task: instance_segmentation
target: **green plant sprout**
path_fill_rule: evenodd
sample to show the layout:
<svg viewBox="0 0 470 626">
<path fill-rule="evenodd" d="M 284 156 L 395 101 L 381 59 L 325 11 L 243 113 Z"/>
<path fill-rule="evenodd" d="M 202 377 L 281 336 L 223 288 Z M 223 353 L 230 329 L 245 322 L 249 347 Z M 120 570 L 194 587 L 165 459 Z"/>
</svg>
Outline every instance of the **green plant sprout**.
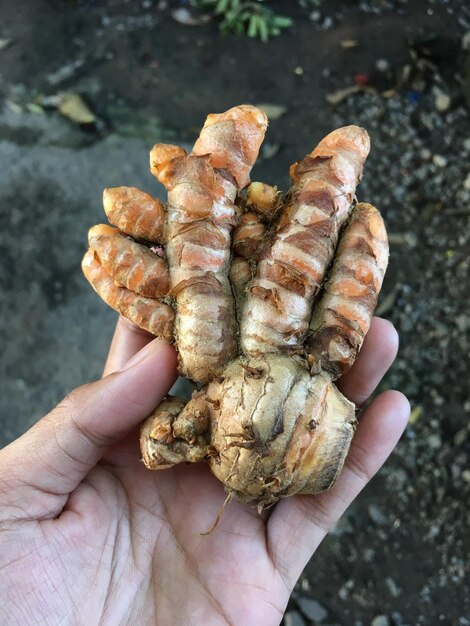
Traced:
<svg viewBox="0 0 470 626">
<path fill-rule="evenodd" d="M 220 28 L 223 33 L 245 34 L 252 38 L 258 38 L 265 43 L 272 37 L 280 35 L 282 30 L 290 27 L 293 23 L 291 18 L 277 14 L 271 9 L 261 4 L 264 0 L 194 0 L 193 4 L 199 8 L 212 10 L 214 14 L 221 17 Z"/>
</svg>

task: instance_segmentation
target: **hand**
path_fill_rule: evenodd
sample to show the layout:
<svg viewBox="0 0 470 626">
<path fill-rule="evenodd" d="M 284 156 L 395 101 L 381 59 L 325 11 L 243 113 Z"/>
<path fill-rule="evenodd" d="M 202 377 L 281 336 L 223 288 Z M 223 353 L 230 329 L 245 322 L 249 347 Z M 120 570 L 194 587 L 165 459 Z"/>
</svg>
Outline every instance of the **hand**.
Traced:
<svg viewBox="0 0 470 626">
<path fill-rule="evenodd" d="M 211 527 L 225 498 L 223 488 L 204 464 L 178 466 L 170 470 L 151 472 L 139 461 L 138 425 L 163 398 L 176 377 L 176 359 L 173 349 L 120 318 L 102 380 L 78 388 L 19 439 L 0 452 L 0 624 L 107 624 L 218 625 L 279 624 L 294 584 L 321 540 L 388 457 L 405 427 L 409 412 L 408 402 L 400 392 L 388 391 L 378 396 L 363 413 L 345 468 L 332 491 L 313 496 L 295 496 L 279 502 L 267 518 L 258 515 L 255 508 L 233 502 L 225 509 L 218 528 L 207 537 L 200 534 Z M 397 334 L 390 323 L 375 317 L 356 363 L 340 384 L 343 393 L 358 405 L 365 402 L 393 361 L 397 348 Z"/>
</svg>

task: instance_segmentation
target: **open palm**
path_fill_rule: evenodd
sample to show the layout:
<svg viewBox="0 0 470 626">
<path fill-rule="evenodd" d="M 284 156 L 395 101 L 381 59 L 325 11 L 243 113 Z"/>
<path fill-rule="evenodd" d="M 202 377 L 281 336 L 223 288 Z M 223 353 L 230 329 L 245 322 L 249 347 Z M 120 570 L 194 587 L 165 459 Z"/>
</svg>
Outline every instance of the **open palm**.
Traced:
<svg viewBox="0 0 470 626">
<path fill-rule="evenodd" d="M 388 456 L 401 434 L 408 416 L 408 401 L 398 392 L 386 392 L 377 397 L 363 414 L 344 470 L 333 490 L 314 496 L 295 496 L 282 501 L 264 515 L 259 516 L 255 508 L 233 502 L 228 505 L 215 532 L 203 535 L 212 526 L 225 499 L 223 488 L 204 465 L 178 466 L 168 471 L 149 472 L 139 460 L 137 426 L 158 403 L 174 381 L 176 366 L 173 349 L 120 319 L 105 370 L 106 378 L 76 390 L 21 438 L 0 452 L 0 597 L 0 624 L 161 624 L 165 625 L 234 624 L 279 624 L 297 578 L 326 533 Z M 368 398 L 396 356 L 397 334 L 388 322 L 375 318 L 354 368 L 341 381 L 342 392 L 359 406 Z"/>
</svg>

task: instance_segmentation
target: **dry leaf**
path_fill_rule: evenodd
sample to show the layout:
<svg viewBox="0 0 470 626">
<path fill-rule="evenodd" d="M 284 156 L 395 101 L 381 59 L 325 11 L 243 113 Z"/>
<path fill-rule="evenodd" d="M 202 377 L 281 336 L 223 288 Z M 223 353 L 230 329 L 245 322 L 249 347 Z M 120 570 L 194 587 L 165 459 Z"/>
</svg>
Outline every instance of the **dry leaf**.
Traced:
<svg viewBox="0 0 470 626">
<path fill-rule="evenodd" d="M 0 51 L 8 47 L 12 42 L 12 40 L 10 39 L 4 38 L 0 38 Z"/>
<path fill-rule="evenodd" d="M 353 85 L 348 87 L 337 90 L 326 95 L 327 102 L 333 105 L 336 105 L 340 103 L 351 95 L 356 93 L 361 90 L 359 85 Z"/>
<path fill-rule="evenodd" d="M 397 297 L 400 292 L 402 288 L 402 284 L 397 282 L 390 292 L 384 297 L 380 299 L 379 304 L 374 314 L 378 316 L 383 316 L 391 310 L 393 310 Z"/>
<path fill-rule="evenodd" d="M 353 39 L 346 39 L 340 41 L 340 46 L 344 49 L 349 49 L 354 48 L 359 46 L 359 42 L 357 40 Z"/>
<path fill-rule="evenodd" d="M 26 105 L 27 110 L 31 112 L 32 113 L 42 115 L 45 113 L 44 109 L 38 103 L 34 102 L 31 102 Z"/>
<path fill-rule="evenodd" d="M 412 410 L 409 417 L 409 420 L 408 420 L 411 425 L 413 425 L 418 422 L 424 411 L 422 406 L 417 406 L 412 409 Z"/>
<path fill-rule="evenodd" d="M 61 99 L 58 109 L 61 114 L 71 120 L 79 124 L 89 124 L 96 121 L 96 117 L 84 100 L 79 94 L 69 93 L 71 94 L 65 94 Z"/>
<path fill-rule="evenodd" d="M 6 101 L 5 99 L 5 104 L 13 113 L 17 114 L 22 113 L 23 110 L 21 106 L 11 100 L 7 99 Z"/>
<path fill-rule="evenodd" d="M 269 159 L 274 157 L 279 151 L 281 146 L 279 143 L 274 143 L 266 142 L 262 145 L 260 153 L 262 159 Z"/>
<path fill-rule="evenodd" d="M 254 105 L 263 111 L 267 116 L 269 120 L 274 120 L 279 118 L 287 112 L 287 107 L 281 105 L 266 103 L 262 103 Z"/>
<path fill-rule="evenodd" d="M 414 248 L 417 244 L 417 238 L 415 234 L 411 232 L 406 232 L 404 233 L 388 233 L 388 240 L 391 245 L 407 245 Z"/>
</svg>

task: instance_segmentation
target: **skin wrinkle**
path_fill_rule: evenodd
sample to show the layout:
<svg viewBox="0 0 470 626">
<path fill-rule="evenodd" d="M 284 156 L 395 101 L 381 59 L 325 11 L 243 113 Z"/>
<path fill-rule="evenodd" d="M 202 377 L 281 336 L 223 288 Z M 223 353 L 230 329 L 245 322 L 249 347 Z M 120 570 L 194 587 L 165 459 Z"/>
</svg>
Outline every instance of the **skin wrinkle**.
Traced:
<svg viewBox="0 0 470 626">
<path fill-rule="evenodd" d="M 351 471 L 359 481 L 361 483 L 366 483 L 372 479 L 373 475 L 367 468 L 367 464 L 363 461 L 360 460 L 361 456 L 363 459 L 367 458 L 367 452 L 363 449 L 356 443 L 355 449 L 349 454 L 345 463 L 345 467 Z"/>
<path fill-rule="evenodd" d="M 123 526 L 124 510 L 127 514 L 128 523 L 126 525 L 128 531 L 128 540 L 131 550 L 132 558 L 135 564 L 136 561 L 133 547 L 132 520 L 128 503 L 128 499 L 124 496 L 124 503 L 120 506 L 118 505 L 119 517 L 114 523 L 114 533 L 115 537 L 122 535 Z M 112 543 L 110 562 L 111 566 L 109 574 L 110 581 L 115 580 L 115 574 L 118 563 L 118 559 L 116 558 L 117 550 L 117 543 L 114 539 Z M 118 503 L 121 504 L 123 491 L 125 491 L 121 481 L 114 476 L 115 492 Z M 102 605 L 105 607 L 109 598 L 109 593 L 111 589 L 111 584 L 109 586 Z M 109 531 L 106 539 L 107 540 L 109 535 Z"/>
<path fill-rule="evenodd" d="M 106 480 L 110 479 L 115 487 L 115 495 L 117 496 L 119 516 L 113 527 L 109 528 L 104 541 L 104 545 L 112 552 L 110 557 L 107 557 L 110 563 L 109 572 L 109 582 L 108 589 L 105 600 L 102 607 L 102 613 L 106 618 L 107 609 L 110 605 L 109 598 L 118 584 L 118 580 L 115 576 L 115 571 L 117 564 L 115 556 L 117 548 L 116 541 L 110 539 L 112 533 L 116 538 L 123 534 L 124 529 L 122 523 L 125 512 L 129 521 L 128 529 L 125 533 L 128 537 L 129 546 L 132 554 L 131 558 L 133 565 L 144 580 L 147 576 L 147 573 L 140 570 L 138 565 L 137 552 L 134 546 L 134 540 L 136 536 L 147 542 L 146 538 L 139 533 L 133 528 L 132 523 L 133 518 L 129 505 L 130 499 L 125 486 L 119 478 L 107 470 L 106 473 Z M 96 566 L 96 576 L 103 569 L 100 564 L 101 560 Z M 95 489 L 94 485 L 88 481 L 88 485 Z M 149 561 L 151 561 L 151 554 L 149 553 Z M 153 510 L 148 512 L 154 514 Z"/>
<path fill-rule="evenodd" d="M 52 562 L 48 561 L 47 568 L 43 568 L 47 578 L 51 584 L 53 584 L 50 575 L 49 577 L 50 566 L 54 564 L 56 568 L 61 574 L 62 584 L 66 585 L 69 592 L 69 596 L 72 607 L 67 612 L 63 619 L 68 617 L 69 613 L 73 613 L 76 623 L 79 623 L 78 617 L 81 615 L 81 611 L 79 610 L 73 597 L 73 590 L 68 583 L 64 573 L 67 569 L 62 561 L 60 554 L 58 553 Z M 45 546 L 50 543 L 46 533 L 48 528 L 41 524 L 37 524 L 38 529 L 42 535 Z M 57 567 L 56 563 L 56 559 L 62 567 L 62 572 L 60 572 L 60 568 Z M 62 591 L 55 586 L 53 589 L 59 593 Z M 43 603 L 47 605 L 47 600 Z M 45 616 L 45 619 L 50 616 Z M 43 565 L 42 561 L 40 565 Z"/>
<path fill-rule="evenodd" d="M 322 503 L 321 498 L 313 496 L 314 500 L 312 501 L 308 495 L 297 495 L 295 504 L 301 511 L 311 524 L 320 529 L 324 537 L 328 533 L 332 526 L 336 523 L 337 519 L 330 514 L 329 508 Z"/>
<path fill-rule="evenodd" d="M 183 556 L 184 560 L 189 566 L 200 586 L 203 590 L 206 596 L 217 612 L 225 621 L 228 626 L 232 626 L 232 625 L 223 608 L 212 594 L 200 576 L 200 571 L 190 558 L 184 549 L 178 537 L 170 517 L 168 508 L 165 501 L 162 498 L 162 505 L 166 518 L 169 529 L 179 553 Z"/>
<path fill-rule="evenodd" d="M 265 546 L 268 557 L 284 588 L 289 598 L 292 591 L 292 587 L 286 582 L 287 574 L 281 571 L 278 560 L 276 557 L 276 550 L 272 550 L 271 535 L 269 529 L 269 521 L 265 524 L 264 539 Z"/>
<path fill-rule="evenodd" d="M 5 501 L 0 509 L 2 516 L 7 511 L 11 511 L 18 510 L 22 512 L 22 516 L 17 518 L 9 516 L 0 519 L 0 531 L 3 530 L 7 531 L 11 530 L 9 525 L 24 522 L 36 521 L 38 517 L 41 519 L 41 514 L 36 514 L 32 515 L 30 510 L 26 510 L 20 502 L 16 503 Z M 46 495 L 53 495 L 49 491 L 45 491 L 21 480 L 15 478 L 14 481 L 11 481 L 14 486 L 15 493 L 19 493 L 18 484 L 28 489 L 32 489 Z M 6 493 L 9 488 L 8 484 L 5 489 Z"/>
<path fill-rule="evenodd" d="M 60 511 L 61 511 L 69 496 L 62 491 L 55 492 L 50 487 L 46 488 L 39 485 L 28 482 L 20 478 L 15 478 L 15 481 L 19 484 L 25 487 L 25 489 L 31 489 L 43 495 L 51 496 L 55 499 L 61 498 L 65 503 L 60 507 Z M 43 463 L 44 470 L 45 469 L 52 472 L 58 476 L 63 476 L 63 474 L 55 472 L 54 468 L 51 464 Z M 41 516 L 40 514 L 36 514 L 29 519 L 37 520 L 38 519 L 50 519 L 47 517 Z M 58 513 L 59 505 L 56 506 L 57 512 L 51 517 L 55 517 Z M 51 506 L 44 505 L 44 508 L 50 510 Z"/>
<path fill-rule="evenodd" d="M 83 468 L 83 470 L 87 469 L 88 465 L 87 463 L 78 457 L 73 455 L 70 451 L 65 448 L 60 441 L 59 437 L 60 427 L 56 426 L 53 431 L 53 436 L 56 444 L 58 448 L 64 455 L 68 459 L 75 465 Z M 79 433 L 84 436 L 83 432 Z"/>
<path fill-rule="evenodd" d="M 269 591 L 265 587 L 255 584 L 251 582 L 240 582 L 234 581 L 231 583 L 233 586 L 237 586 L 241 587 L 246 586 L 257 589 L 267 595 L 269 595 Z M 272 608 L 282 618 L 284 614 L 284 609 L 278 606 L 266 599 L 262 601 L 268 606 Z M 277 571 L 273 563 L 273 568 L 277 574 Z"/>
<path fill-rule="evenodd" d="M 25 558 L 28 558 L 36 552 L 40 550 L 40 546 L 37 546 L 30 550 L 26 553 L 19 556 L 3 564 L 0 568 L 0 572 L 4 569 L 14 564 L 19 562 Z"/>
<path fill-rule="evenodd" d="M 102 449 L 119 441 L 120 439 L 120 434 L 110 435 L 103 435 L 98 433 L 94 433 L 89 427 L 85 425 L 83 418 L 86 413 L 92 413 L 95 404 L 98 404 L 98 400 L 92 401 L 90 406 L 86 406 L 84 410 L 77 409 L 76 405 L 80 400 L 71 397 L 72 409 L 69 414 L 72 427 L 91 447 L 96 447 Z M 108 396 L 108 400 L 114 400 L 112 392 L 105 387 L 102 391 L 103 395 Z M 106 404 L 106 397 L 104 401 L 101 397 L 99 404 Z M 140 404 L 135 403 L 137 407 Z"/>
</svg>

